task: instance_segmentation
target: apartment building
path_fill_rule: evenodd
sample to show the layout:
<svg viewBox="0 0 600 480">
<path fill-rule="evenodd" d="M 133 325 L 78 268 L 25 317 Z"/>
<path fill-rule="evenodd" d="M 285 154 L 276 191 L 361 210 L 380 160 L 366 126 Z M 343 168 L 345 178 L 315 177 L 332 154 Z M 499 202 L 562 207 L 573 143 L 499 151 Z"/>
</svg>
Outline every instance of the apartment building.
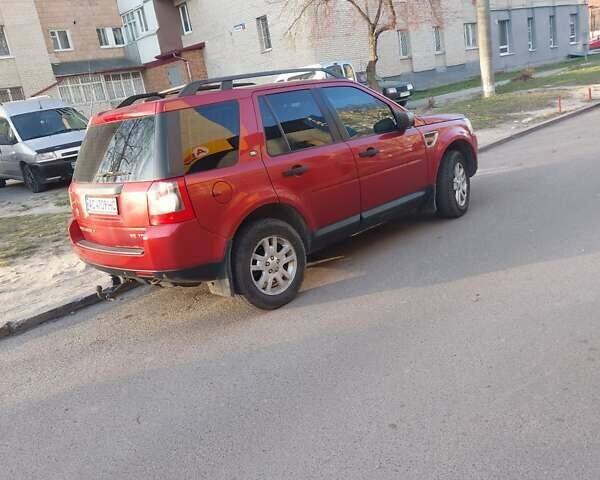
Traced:
<svg viewBox="0 0 600 480">
<path fill-rule="evenodd" d="M 124 35 L 132 53 L 137 54 L 137 58 L 143 67 L 145 87 L 149 91 L 155 91 L 183 84 L 196 79 L 201 79 L 207 77 L 203 54 L 204 42 L 200 39 L 196 42 L 189 43 L 184 47 L 182 39 L 194 31 L 185 5 L 181 7 L 170 0 L 117 0 L 118 7 L 124 27 Z"/>
<path fill-rule="evenodd" d="M 302 2 L 286 2 L 282 0 L 257 0 L 250 2 L 239 0 L 189 0 L 182 2 L 172 1 L 176 6 L 185 3 L 193 31 L 182 37 L 184 45 L 204 40 L 206 65 L 210 76 L 279 67 L 284 68 L 342 59 L 352 61 L 358 70 L 365 70 L 368 59 L 366 27 L 349 2 L 338 2 L 331 6 L 328 14 L 302 24 L 294 35 L 290 35 L 289 28 Z M 420 88 L 462 79 L 477 74 L 479 70 L 475 4 L 472 0 L 440 0 L 439 2 L 397 1 L 398 23 L 396 30 L 383 33 L 379 41 L 378 74 L 387 77 L 401 76 L 411 80 Z M 492 39 L 494 69 L 509 70 L 558 61 L 570 55 L 582 55 L 586 52 L 588 35 L 588 10 L 585 0 L 492 0 Z M 435 12 L 430 9 L 431 3 L 437 5 Z"/>
<path fill-rule="evenodd" d="M 35 5 L 33 0 L 0 0 L 0 102 L 23 99 L 34 94 L 55 82 L 55 78 L 49 61 L 43 32 L 39 24 Z"/>
<path fill-rule="evenodd" d="M 36 95 L 56 96 L 77 107 L 86 115 L 111 108 L 128 96 L 149 91 L 157 91 L 207 76 L 203 56 L 204 42 L 183 45 L 182 39 L 192 31 L 192 25 L 183 11 L 170 0 L 0 0 L 0 102 L 21 99 Z"/>
</svg>

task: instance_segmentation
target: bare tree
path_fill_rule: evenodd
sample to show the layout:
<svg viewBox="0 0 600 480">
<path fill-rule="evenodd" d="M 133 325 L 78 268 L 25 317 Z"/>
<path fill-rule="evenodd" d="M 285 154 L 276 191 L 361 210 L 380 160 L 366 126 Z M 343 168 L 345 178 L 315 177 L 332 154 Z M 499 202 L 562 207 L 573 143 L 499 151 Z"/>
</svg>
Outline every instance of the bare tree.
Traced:
<svg viewBox="0 0 600 480">
<path fill-rule="evenodd" d="M 406 28 L 410 25 L 415 26 L 424 22 L 432 22 L 436 25 L 443 26 L 443 17 L 441 5 L 441 0 L 406 0 L 399 3 L 398 0 L 283 0 L 283 11 L 294 11 L 295 15 L 287 31 L 290 35 L 294 36 L 300 24 L 307 21 L 319 27 L 335 21 L 334 8 L 346 6 L 355 13 L 356 18 L 366 27 L 368 35 L 368 60 L 366 70 L 368 83 L 371 88 L 379 89 L 376 74 L 377 63 L 379 59 L 378 48 L 380 36 L 385 32 L 395 30 L 400 27 Z"/>
<path fill-rule="evenodd" d="M 316 19 L 322 18 L 322 15 L 327 13 L 330 6 L 344 3 L 349 5 L 364 23 L 368 32 L 368 61 L 366 70 L 368 83 L 372 88 L 379 89 L 376 77 L 376 66 L 379 59 L 378 52 L 378 41 L 382 33 L 395 29 L 397 25 L 397 12 L 392 0 L 286 0 L 286 7 L 297 5 L 297 13 L 289 28 L 288 33 L 293 31 L 304 18 L 311 16 Z"/>
</svg>

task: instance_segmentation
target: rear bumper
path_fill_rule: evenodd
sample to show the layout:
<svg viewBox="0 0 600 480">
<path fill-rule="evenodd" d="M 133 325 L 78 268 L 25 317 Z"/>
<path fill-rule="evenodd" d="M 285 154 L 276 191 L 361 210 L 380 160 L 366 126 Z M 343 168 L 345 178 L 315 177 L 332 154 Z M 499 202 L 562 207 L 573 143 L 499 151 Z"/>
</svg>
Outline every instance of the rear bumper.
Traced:
<svg viewBox="0 0 600 480">
<path fill-rule="evenodd" d="M 148 281 L 165 282 L 183 285 L 194 285 L 202 282 L 206 282 L 223 279 L 227 278 L 227 264 L 224 259 L 223 261 L 200 265 L 181 269 L 161 271 L 139 271 L 120 269 L 86 262 L 91 266 L 99 270 L 115 276 L 142 281 Z"/>
<path fill-rule="evenodd" d="M 129 246 L 115 245 L 115 241 L 110 241 L 110 231 L 107 232 L 107 241 L 102 243 L 89 238 L 85 238 L 77 221 L 73 218 L 69 225 L 69 233 L 73 249 L 84 262 L 102 271 L 122 277 L 145 280 L 157 280 L 185 284 L 190 284 L 221 279 L 226 272 L 228 253 L 228 240 L 203 229 L 196 220 L 172 224 L 147 227 L 139 244 Z"/>
</svg>

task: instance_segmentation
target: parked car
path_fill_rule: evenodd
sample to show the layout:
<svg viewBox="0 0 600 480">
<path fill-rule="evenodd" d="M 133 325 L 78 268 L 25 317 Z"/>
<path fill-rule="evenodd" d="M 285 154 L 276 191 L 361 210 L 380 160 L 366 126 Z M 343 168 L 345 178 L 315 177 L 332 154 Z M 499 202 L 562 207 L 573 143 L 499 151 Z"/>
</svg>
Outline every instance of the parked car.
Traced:
<svg viewBox="0 0 600 480">
<path fill-rule="evenodd" d="M 441 217 L 457 218 L 466 213 L 470 202 L 470 178 L 477 170 L 477 141 L 470 122 L 460 114 L 416 117 L 386 97 L 355 82 L 342 79 L 313 80 L 262 85 L 235 84 L 236 80 L 267 75 L 263 73 L 192 82 L 183 88 L 175 98 L 162 98 L 157 94 L 147 94 L 146 102 L 131 104 L 143 96 L 132 97 L 119 108 L 93 116 L 83 144 L 70 188 L 73 217 L 68 228 L 73 248 L 83 261 L 115 276 L 157 284 L 194 285 L 207 281 L 212 292 L 224 295 L 242 294 L 251 304 L 264 309 L 278 308 L 295 298 L 305 274 L 307 254 L 377 224 L 416 210 L 436 210 Z"/>
<path fill-rule="evenodd" d="M 414 91 L 414 87 L 412 83 L 407 81 L 383 79 L 383 78 L 377 75 L 377 81 L 380 89 L 384 95 L 398 103 L 402 106 L 406 106 L 407 102 Z M 366 72 L 360 72 L 357 74 L 359 83 L 364 85 L 368 85 Z"/>
<path fill-rule="evenodd" d="M 600 36 L 594 40 L 590 41 L 589 46 L 589 50 L 591 50 L 600 49 Z"/>
<path fill-rule="evenodd" d="M 80 113 L 60 100 L 48 98 L 34 98 L 29 100 L 10 102 L 0 104 L 0 187 L 4 187 L 7 179 L 23 180 L 28 188 L 35 193 L 43 191 L 49 183 L 71 178 L 78 154 L 86 130 L 87 119 Z"/>
<path fill-rule="evenodd" d="M 368 85 L 366 72 L 357 72 L 351 62 L 345 61 L 336 61 L 305 66 L 300 68 L 316 69 L 318 70 L 295 73 L 280 74 L 275 81 L 278 83 L 283 82 L 314 79 L 323 79 L 332 78 L 324 70 L 334 73 L 337 77 L 341 77 L 358 82 L 364 85 Z M 403 106 L 407 104 L 409 98 L 412 94 L 414 90 L 413 83 L 399 80 L 387 80 L 377 76 L 380 91 L 386 96 Z"/>
</svg>

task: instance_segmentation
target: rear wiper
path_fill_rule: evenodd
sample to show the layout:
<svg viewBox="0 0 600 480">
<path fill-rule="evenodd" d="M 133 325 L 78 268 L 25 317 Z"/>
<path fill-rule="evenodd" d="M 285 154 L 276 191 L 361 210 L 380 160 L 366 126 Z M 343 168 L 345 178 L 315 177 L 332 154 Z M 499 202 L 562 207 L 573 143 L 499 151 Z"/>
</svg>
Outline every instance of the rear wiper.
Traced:
<svg viewBox="0 0 600 480">
<path fill-rule="evenodd" d="M 131 175 L 131 172 L 119 171 L 115 171 L 117 172 L 107 172 L 102 174 L 98 176 L 98 178 L 102 178 L 113 177 L 122 176 Z"/>
</svg>

